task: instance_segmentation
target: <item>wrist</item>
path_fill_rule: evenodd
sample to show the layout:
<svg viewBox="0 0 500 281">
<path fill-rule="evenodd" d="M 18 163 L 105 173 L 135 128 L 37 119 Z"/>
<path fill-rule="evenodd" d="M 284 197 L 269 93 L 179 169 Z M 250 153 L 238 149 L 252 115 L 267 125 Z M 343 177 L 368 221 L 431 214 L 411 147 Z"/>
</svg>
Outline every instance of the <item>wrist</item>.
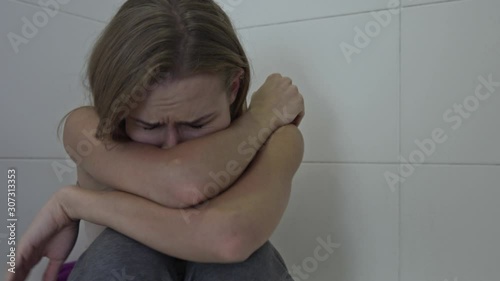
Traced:
<svg viewBox="0 0 500 281">
<path fill-rule="evenodd" d="M 76 206 L 73 199 L 75 198 L 75 193 L 79 193 L 78 192 L 80 188 L 76 186 L 65 186 L 56 192 L 55 196 L 59 205 L 60 205 L 62 209 L 69 218 L 74 221 L 78 221 L 81 219 L 78 215 L 76 211 L 77 211 Z"/>
<path fill-rule="evenodd" d="M 248 109 L 241 117 L 242 121 L 245 125 L 244 126 L 248 127 L 253 128 L 251 131 L 251 135 L 261 138 L 266 135 L 266 139 L 279 128 L 281 127 L 278 118 L 267 118 L 258 114 L 258 112 Z M 260 141 L 265 141 L 264 139 Z"/>
<path fill-rule="evenodd" d="M 249 108 L 242 116 L 250 121 L 247 122 L 251 122 L 255 124 L 258 128 L 258 130 L 266 129 L 271 129 L 272 133 L 276 128 L 271 128 L 271 126 L 275 126 L 276 125 L 270 123 L 271 119 L 266 116 L 260 112 L 251 108 Z"/>
</svg>

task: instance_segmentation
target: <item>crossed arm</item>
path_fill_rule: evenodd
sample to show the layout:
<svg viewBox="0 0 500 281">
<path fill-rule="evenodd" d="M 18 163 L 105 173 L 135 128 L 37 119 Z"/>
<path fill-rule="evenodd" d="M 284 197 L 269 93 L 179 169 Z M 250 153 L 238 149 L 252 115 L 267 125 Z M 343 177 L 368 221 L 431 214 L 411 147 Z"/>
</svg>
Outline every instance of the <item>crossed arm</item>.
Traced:
<svg viewBox="0 0 500 281">
<path fill-rule="evenodd" d="M 231 186 L 247 167 L 267 137 L 257 141 L 257 136 L 263 136 L 262 129 L 270 126 L 253 117 L 250 113 L 246 113 L 235 121 L 226 129 L 179 144 L 167 150 L 136 142 L 129 142 L 121 143 L 112 141 L 107 144 L 93 137 L 100 119 L 93 107 L 84 107 L 76 110 L 69 115 L 65 123 L 63 138 L 65 148 L 70 157 L 87 173 L 98 182 L 115 189 L 132 193 L 171 208 L 186 208 L 216 196 Z M 213 173 L 229 170 L 227 165 L 235 163 L 239 169 L 231 169 L 226 181 L 217 183 L 219 188 L 216 193 L 205 193 L 206 186 L 214 182 Z"/>
<path fill-rule="evenodd" d="M 243 261 L 267 241 L 278 224 L 289 200 L 292 179 L 302 159 L 303 153 L 303 138 L 296 125 L 287 125 L 276 130 L 267 140 L 267 144 L 262 147 L 245 170 L 227 190 L 223 191 L 211 200 L 199 200 L 205 202 L 196 207 L 176 209 L 150 200 L 147 193 L 137 196 L 123 191 L 93 191 L 74 187 L 65 189 L 61 194 L 61 201 L 70 216 L 75 219 L 82 219 L 98 224 L 110 227 L 158 251 L 183 259 L 199 262 L 218 262 L 223 263 Z M 222 168 L 232 159 L 230 154 L 226 162 L 220 162 Z M 248 137 L 245 131 L 240 131 L 244 139 Z M 238 163 L 245 163 L 244 159 Z"/>
</svg>

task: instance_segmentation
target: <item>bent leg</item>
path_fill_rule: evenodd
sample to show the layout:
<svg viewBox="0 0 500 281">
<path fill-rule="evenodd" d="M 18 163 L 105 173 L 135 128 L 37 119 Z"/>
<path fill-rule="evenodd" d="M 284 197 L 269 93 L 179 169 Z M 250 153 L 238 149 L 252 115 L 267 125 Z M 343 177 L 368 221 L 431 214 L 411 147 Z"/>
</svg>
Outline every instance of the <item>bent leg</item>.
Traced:
<svg viewBox="0 0 500 281">
<path fill-rule="evenodd" d="M 225 264 L 209 263 L 197 263 L 188 261 L 186 267 L 186 273 L 184 281 L 234 281 L 294 281 L 290 275 L 283 259 L 279 253 L 268 240 L 263 246 L 256 251 L 246 260 L 240 263 Z"/>
<path fill-rule="evenodd" d="M 135 280 L 178 281 L 182 281 L 185 268 L 185 261 L 163 254 L 140 243 L 110 228 L 106 228 L 94 241 L 84 253 L 79 258 L 67 281 L 116 281 Z"/>
</svg>

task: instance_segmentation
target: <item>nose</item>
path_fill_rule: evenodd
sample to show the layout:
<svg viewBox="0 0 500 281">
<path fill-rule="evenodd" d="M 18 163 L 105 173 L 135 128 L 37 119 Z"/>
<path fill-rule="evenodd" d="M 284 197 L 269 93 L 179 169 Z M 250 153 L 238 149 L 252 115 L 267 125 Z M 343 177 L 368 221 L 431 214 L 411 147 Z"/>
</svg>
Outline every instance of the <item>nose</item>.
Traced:
<svg viewBox="0 0 500 281">
<path fill-rule="evenodd" d="M 162 147 L 162 149 L 168 149 L 178 144 L 179 140 L 178 132 L 177 131 L 175 127 L 171 126 L 169 126 L 167 130 L 165 132 L 164 141 Z"/>
</svg>

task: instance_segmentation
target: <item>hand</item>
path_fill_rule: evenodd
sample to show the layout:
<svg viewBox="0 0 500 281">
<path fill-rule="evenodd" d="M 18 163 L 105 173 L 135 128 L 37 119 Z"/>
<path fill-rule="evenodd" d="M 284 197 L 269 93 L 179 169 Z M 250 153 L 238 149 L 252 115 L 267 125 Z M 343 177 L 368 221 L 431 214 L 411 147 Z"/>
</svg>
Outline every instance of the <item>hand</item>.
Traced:
<svg viewBox="0 0 500 281">
<path fill-rule="evenodd" d="M 282 77 L 278 72 L 270 75 L 264 83 L 252 96 L 248 112 L 264 127 L 272 129 L 273 131 L 282 126 L 289 124 L 299 125 L 305 113 L 304 110 L 304 101 L 302 96 L 299 92 L 297 86 L 293 85 L 291 79 L 287 77 Z"/>
<path fill-rule="evenodd" d="M 43 281 L 56 281 L 60 268 L 67 258 L 73 248 L 77 238 L 79 226 L 79 220 L 72 220 L 65 211 L 61 202 L 61 191 L 57 191 L 46 204 L 38 213 L 28 229 L 24 234 L 17 245 L 15 273 L 8 272 L 4 280 L 9 281 L 21 281 L 25 280 L 33 267 L 40 261 L 42 257 L 46 257 L 50 259 L 49 264 L 43 276 Z"/>
</svg>

